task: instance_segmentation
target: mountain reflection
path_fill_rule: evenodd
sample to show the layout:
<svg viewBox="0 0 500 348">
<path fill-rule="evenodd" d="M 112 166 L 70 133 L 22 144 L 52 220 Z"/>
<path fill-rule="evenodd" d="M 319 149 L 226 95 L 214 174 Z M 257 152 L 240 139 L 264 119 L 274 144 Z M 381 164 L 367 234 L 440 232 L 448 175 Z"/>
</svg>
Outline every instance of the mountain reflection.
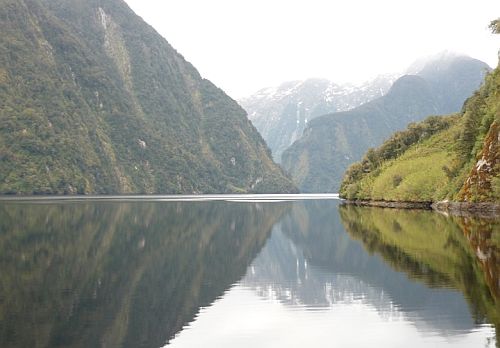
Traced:
<svg viewBox="0 0 500 348">
<path fill-rule="evenodd" d="M 277 300 L 287 305 L 308 309 L 327 310 L 338 304 L 350 304 L 363 303 L 374 307 L 383 318 L 392 319 L 404 318 L 412 322 L 419 330 L 435 332 L 443 336 L 458 335 L 473 331 L 480 323 L 491 323 L 498 326 L 498 232 L 499 222 L 458 218 L 448 218 L 433 212 L 423 211 L 405 211 L 340 205 L 333 201 L 312 201 L 295 204 L 292 210 L 275 228 L 270 239 L 252 264 L 241 284 L 253 289 L 264 298 Z"/>
<path fill-rule="evenodd" d="M 187 323 L 193 320 L 200 307 L 207 306 L 244 275 L 248 266 L 265 243 L 273 226 L 287 209 L 288 204 L 245 204 L 218 202 L 120 203 L 51 204 L 47 205 L 0 203 L 0 347 L 158 347 L 164 344 Z"/>
</svg>

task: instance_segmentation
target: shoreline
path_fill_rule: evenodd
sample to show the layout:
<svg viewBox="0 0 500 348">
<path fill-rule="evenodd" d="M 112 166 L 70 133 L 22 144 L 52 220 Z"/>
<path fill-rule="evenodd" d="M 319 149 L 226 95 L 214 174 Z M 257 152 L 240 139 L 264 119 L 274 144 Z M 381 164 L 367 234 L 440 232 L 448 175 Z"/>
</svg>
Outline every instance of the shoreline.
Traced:
<svg viewBox="0 0 500 348">
<path fill-rule="evenodd" d="M 496 218 L 500 217 L 500 204 L 489 202 L 478 203 L 468 202 L 452 202 L 448 201 L 430 202 L 415 202 L 393 201 L 376 201 L 362 200 L 356 201 L 348 200 L 344 200 L 344 204 L 350 204 L 360 206 L 368 206 L 395 209 L 409 209 L 432 210 L 444 214 L 448 214 L 457 216 L 491 218 Z"/>
<path fill-rule="evenodd" d="M 415 202 L 393 201 L 381 201 L 359 200 L 344 200 L 344 204 L 350 204 L 360 206 L 368 206 L 385 208 L 398 209 L 415 209 L 428 210 L 432 210 L 432 202 Z"/>
<path fill-rule="evenodd" d="M 491 202 L 476 203 L 472 202 L 458 202 L 440 201 L 432 204 L 432 209 L 440 213 L 449 214 L 457 216 L 469 217 L 492 218 L 496 218 L 500 217 L 500 204 L 498 204 Z"/>
</svg>

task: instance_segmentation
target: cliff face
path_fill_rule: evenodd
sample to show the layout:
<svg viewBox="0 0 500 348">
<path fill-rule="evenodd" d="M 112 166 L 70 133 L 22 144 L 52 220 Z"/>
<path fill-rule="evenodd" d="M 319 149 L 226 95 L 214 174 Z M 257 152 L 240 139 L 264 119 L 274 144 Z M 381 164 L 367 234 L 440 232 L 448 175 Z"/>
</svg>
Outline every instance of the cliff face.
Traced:
<svg viewBox="0 0 500 348">
<path fill-rule="evenodd" d="M 490 127 L 489 131 L 486 136 L 482 150 L 479 156 L 480 158 L 473 167 L 458 196 L 460 201 L 468 201 L 477 200 L 481 201 L 488 200 L 494 200 L 500 198 L 500 126 L 498 122 L 493 122 Z"/>
<path fill-rule="evenodd" d="M 273 161 L 265 143 L 247 118 L 244 110 L 221 90 L 205 79 L 152 28 L 135 15 L 122 0 L 0 0 L 0 101 L 0 192 L 24 194 L 37 193 L 183 193 L 206 192 L 294 192 L 294 186 Z"/>
</svg>

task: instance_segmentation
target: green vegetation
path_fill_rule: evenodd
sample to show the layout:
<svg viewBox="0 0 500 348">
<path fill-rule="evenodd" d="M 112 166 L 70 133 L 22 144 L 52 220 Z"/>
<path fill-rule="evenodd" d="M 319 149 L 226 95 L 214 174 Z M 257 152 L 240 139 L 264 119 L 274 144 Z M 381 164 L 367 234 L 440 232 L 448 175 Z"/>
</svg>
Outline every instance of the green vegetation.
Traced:
<svg viewBox="0 0 500 348">
<path fill-rule="evenodd" d="M 369 252 L 379 254 L 396 270 L 406 272 L 410 278 L 423 282 L 430 286 L 460 289 L 471 306 L 471 311 L 478 323 L 488 321 L 495 325 L 497 332 L 500 328 L 500 294 L 498 282 L 499 269 L 497 260 L 500 256 L 500 222 L 496 220 L 482 220 L 462 217 L 450 218 L 430 211 L 386 209 L 345 205 L 340 207 L 340 216 L 347 231 L 354 238 L 361 241 Z"/>
<path fill-rule="evenodd" d="M 341 196 L 353 200 L 418 201 L 437 201 L 447 199 L 457 201 L 482 202 L 500 202 L 500 146 L 499 142 L 500 122 L 500 69 L 497 68 L 486 77 L 484 85 L 467 100 L 460 115 L 440 118 L 432 117 L 421 123 L 410 125 L 408 130 L 395 134 L 379 148 L 368 151 L 361 162 L 355 163 L 347 170 L 341 188 Z"/>
<path fill-rule="evenodd" d="M 156 32 L 131 11 L 123 0 L 0 0 L 0 158 L 0 193 L 21 194 L 156 193 L 295 192 L 294 186 L 273 161 L 265 143 L 247 118 L 243 109 L 222 91 L 206 80 Z"/>
<path fill-rule="evenodd" d="M 396 200 L 405 201 L 432 201 L 441 193 L 435 188 L 443 188 L 443 183 L 446 187 L 449 172 L 442 168 L 447 168 L 453 163 L 454 157 L 450 155 L 452 144 L 451 140 L 459 134 L 456 126 L 451 126 L 458 121 L 458 116 L 440 117 L 433 116 L 421 123 L 411 124 L 406 131 L 396 133 L 378 149 L 370 149 L 361 162 L 352 165 L 346 173 L 341 192 L 344 197 L 351 199 Z M 419 146 L 411 146 L 417 142 Z M 439 136 L 432 136 L 439 132 Z M 434 166 L 428 166 L 431 162 Z"/>
<path fill-rule="evenodd" d="M 313 119 L 304 132 L 303 136 L 282 154 L 282 164 L 303 192 L 338 192 L 344 173 L 350 165 L 362 159 L 369 148 L 378 146 L 396 131 L 403 130 L 412 122 L 418 122 L 431 115 L 435 115 L 459 112 L 464 102 L 480 85 L 489 69 L 485 63 L 464 56 L 451 56 L 428 62 L 418 75 L 406 75 L 397 80 L 386 95 L 349 111 L 330 114 Z M 394 146 L 401 145 L 395 142 Z"/>
</svg>

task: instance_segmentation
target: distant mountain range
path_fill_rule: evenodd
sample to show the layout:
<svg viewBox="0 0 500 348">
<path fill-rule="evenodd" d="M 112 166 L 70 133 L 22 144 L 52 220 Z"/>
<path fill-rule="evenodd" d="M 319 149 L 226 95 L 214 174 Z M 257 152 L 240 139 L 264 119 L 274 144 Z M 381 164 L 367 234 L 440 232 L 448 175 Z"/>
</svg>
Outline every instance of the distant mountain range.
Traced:
<svg viewBox="0 0 500 348">
<path fill-rule="evenodd" d="M 151 27 L 139 17 L 121 0 L 1 0 L 0 8 L 0 193 L 20 194 L 159 193 L 294 192 L 295 187 L 274 162 L 264 141 L 247 118 L 244 110 L 221 90 L 205 79 Z"/>
<path fill-rule="evenodd" d="M 319 116 L 334 112 L 349 110 L 385 94 L 397 78 L 397 75 L 381 75 L 373 80 L 357 86 L 350 84 L 340 84 L 324 79 L 309 79 L 301 81 L 292 81 L 286 82 L 277 87 L 263 89 L 251 96 L 239 101 L 248 114 L 249 118 L 264 138 L 271 150 L 274 158 L 277 162 L 281 162 L 281 154 L 295 141 L 299 139 L 310 121 Z"/>
<path fill-rule="evenodd" d="M 405 75 L 395 82 L 387 94 L 349 111 L 333 113 L 316 118 L 309 122 L 302 136 L 282 154 L 282 165 L 293 177 L 302 192 L 338 192 L 342 176 L 349 165 L 361 159 L 362 155 L 371 147 L 378 146 L 395 131 L 403 129 L 411 122 L 419 121 L 430 115 L 439 115 L 460 111 L 464 102 L 481 84 L 486 73 L 492 69 L 483 62 L 469 57 L 450 54 L 446 54 L 435 57 L 419 66 L 415 75 Z"/>
</svg>

